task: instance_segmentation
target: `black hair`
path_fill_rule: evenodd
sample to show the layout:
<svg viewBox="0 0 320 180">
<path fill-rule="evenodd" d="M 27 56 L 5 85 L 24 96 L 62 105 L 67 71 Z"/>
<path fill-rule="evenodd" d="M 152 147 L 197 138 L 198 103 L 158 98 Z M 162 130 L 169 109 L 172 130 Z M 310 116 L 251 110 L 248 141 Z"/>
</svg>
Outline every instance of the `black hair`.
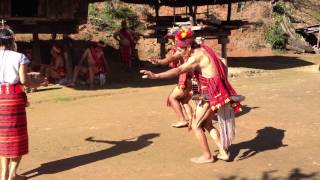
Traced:
<svg viewBox="0 0 320 180">
<path fill-rule="evenodd" d="M 11 48 L 14 42 L 12 31 L 9 30 L 5 28 L 0 28 L 0 46 L 5 46 L 7 48 Z"/>
<path fill-rule="evenodd" d="M 192 49 L 196 49 L 201 47 L 202 46 L 194 41 L 192 41 L 191 47 Z"/>
</svg>

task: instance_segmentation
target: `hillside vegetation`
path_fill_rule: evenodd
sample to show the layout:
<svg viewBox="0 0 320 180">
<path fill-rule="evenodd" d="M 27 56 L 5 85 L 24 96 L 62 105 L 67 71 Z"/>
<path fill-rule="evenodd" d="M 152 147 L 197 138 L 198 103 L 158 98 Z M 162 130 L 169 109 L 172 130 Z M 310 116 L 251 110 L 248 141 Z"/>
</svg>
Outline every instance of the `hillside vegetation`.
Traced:
<svg viewBox="0 0 320 180">
<path fill-rule="evenodd" d="M 285 15 L 289 17 L 293 27 L 298 28 L 320 23 L 320 1 L 316 0 L 296 0 L 292 1 L 278 1 L 273 13 L 270 2 L 260 1 L 251 1 L 244 3 L 240 6 L 237 4 L 233 4 L 232 15 L 232 20 L 247 20 L 250 24 L 232 32 L 230 39 L 229 50 L 240 49 L 247 49 L 256 50 L 270 48 L 283 50 L 287 41 L 283 31 L 280 26 L 282 20 L 281 16 Z M 154 11 L 152 7 L 145 5 L 138 5 L 126 4 L 116 0 L 114 1 L 108 1 L 101 3 L 95 3 L 90 5 L 89 10 L 89 23 L 81 27 L 79 34 L 73 35 L 77 39 L 96 40 L 98 39 L 103 40 L 112 46 L 118 46 L 112 37 L 112 33 L 119 28 L 121 19 L 127 19 L 130 26 L 141 33 L 147 33 L 147 26 L 150 22 L 150 17 L 154 16 Z M 140 54 L 150 54 L 157 55 L 159 47 L 155 39 L 141 39 L 139 44 L 144 44 L 144 48 Z M 210 13 L 214 18 L 226 20 L 227 5 L 217 5 L 215 6 L 210 6 Z M 172 8 L 166 7 L 160 8 L 160 15 L 172 15 Z M 175 12 L 183 12 L 186 8 L 177 8 Z M 199 12 L 208 10 L 206 7 L 199 7 Z M 217 42 L 208 42 L 215 46 Z"/>
</svg>

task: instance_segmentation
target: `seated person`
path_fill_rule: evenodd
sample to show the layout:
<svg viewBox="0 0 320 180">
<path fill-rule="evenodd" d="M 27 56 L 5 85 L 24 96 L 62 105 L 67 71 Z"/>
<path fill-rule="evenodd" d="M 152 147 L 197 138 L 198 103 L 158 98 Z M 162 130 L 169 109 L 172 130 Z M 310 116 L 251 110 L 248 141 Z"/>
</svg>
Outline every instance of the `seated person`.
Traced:
<svg viewBox="0 0 320 180">
<path fill-rule="evenodd" d="M 28 79 L 29 77 L 29 81 L 34 81 L 43 82 L 38 85 L 40 86 L 31 87 L 33 88 L 25 87 L 26 93 L 33 92 L 37 91 L 37 88 L 42 85 L 45 86 L 46 86 L 48 82 L 47 82 L 46 78 L 41 75 L 39 71 L 40 71 L 40 66 L 35 64 L 34 64 L 32 56 L 32 50 L 33 49 L 29 48 L 24 51 L 26 56 L 30 61 L 30 63 L 28 64 L 27 75 Z"/>
<path fill-rule="evenodd" d="M 105 47 L 105 43 L 101 41 L 99 41 L 94 45 L 86 49 L 81 58 L 78 65 L 76 67 L 75 65 L 72 81 L 69 85 L 70 86 L 75 86 L 79 75 L 83 75 L 88 77 L 89 79 L 90 88 L 94 88 L 94 80 L 95 76 L 99 75 L 101 77 L 106 77 L 109 71 L 109 66 L 104 55 L 103 48 Z"/>
<path fill-rule="evenodd" d="M 51 60 L 49 65 L 43 65 L 44 71 L 45 71 L 45 75 L 50 82 L 56 83 L 56 82 L 60 83 L 64 80 L 66 75 L 66 71 L 65 64 L 63 56 L 63 52 L 62 48 L 57 45 L 53 45 L 50 51 L 51 56 Z"/>
</svg>

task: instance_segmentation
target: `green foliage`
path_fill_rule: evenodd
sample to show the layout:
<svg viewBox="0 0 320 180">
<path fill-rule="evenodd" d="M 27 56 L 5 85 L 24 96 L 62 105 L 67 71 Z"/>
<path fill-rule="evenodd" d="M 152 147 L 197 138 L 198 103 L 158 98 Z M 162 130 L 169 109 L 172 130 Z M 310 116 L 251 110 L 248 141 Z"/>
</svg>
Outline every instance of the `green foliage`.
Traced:
<svg viewBox="0 0 320 180">
<path fill-rule="evenodd" d="M 98 28 L 96 29 L 103 31 L 110 30 L 114 31 L 114 30 L 119 28 L 120 26 L 120 21 L 124 19 L 128 21 L 130 27 L 137 28 L 141 28 L 142 24 L 139 20 L 137 13 L 133 11 L 125 5 L 117 3 L 118 7 L 114 7 L 114 2 L 110 1 L 106 1 L 104 4 L 104 8 L 99 10 L 95 4 L 90 4 L 89 7 L 89 13 L 88 11 L 90 22 Z"/>
<path fill-rule="evenodd" d="M 112 24 L 113 20 L 111 15 L 108 13 L 101 13 L 100 11 L 95 4 L 90 4 L 89 7 L 89 12 L 88 10 L 89 18 L 90 22 L 97 27 L 98 30 L 106 30 L 110 28 L 112 29 L 113 28 L 108 25 L 111 24 Z"/>
<path fill-rule="evenodd" d="M 258 19 L 255 23 L 255 26 L 257 27 L 261 27 L 265 24 L 264 23 L 262 19 Z"/>
<path fill-rule="evenodd" d="M 271 44 L 272 48 L 272 49 L 277 50 L 285 50 L 286 46 L 287 39 L 286 36 L 281 27 L 280 21 L 277 20 L 275 24 L 274 25 L 269 27 L 265 33 L 265 39 L 267 43 Z"/>
<path fill-rule="evenodd" d="M 313 15 L 314 18 L 319 22 L 320 22 L 320 12 L 314 12 Z"/>
<path fill-rule="evenodd" d="M 265 39 L 267 43 L 271 44 L 273 50 L 285 50 L 286 48 L 287 41 L 287 37 L 281 26 L 281 25 L 283 22 L 283 17 L 286 13 L 287 15 L 287 9 L 284 2 L 282 1 L 278 1 L 274 9 L 275 13 L 276 13 L 274 26 L 273 25 L 269 27 L 268 28 L 265 33 Z"/>
<path fill-rule="evenodd" d="M 276 6 L 274 8 L 274 12 L 280 15 L 284 15 L 286 11 L 286 8 L 284 2 L 280 1 L 281 2 L 277 2 Z"/>
</svg>

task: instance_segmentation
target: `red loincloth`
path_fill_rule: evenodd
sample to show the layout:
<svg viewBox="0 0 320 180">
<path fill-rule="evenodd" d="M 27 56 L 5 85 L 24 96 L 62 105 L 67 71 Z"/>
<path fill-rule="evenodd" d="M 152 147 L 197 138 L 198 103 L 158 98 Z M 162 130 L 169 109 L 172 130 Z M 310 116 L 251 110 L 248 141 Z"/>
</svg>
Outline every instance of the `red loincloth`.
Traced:
<svg viewBox="0 0 320 180">
<path fill-rule="evenodd" d="M 224 65 L 214 52 L 212 49 L 205 45 L 200 46 L 207 52 L 215 66 L 217 74 L 217 75 L 211 78 L 207 78 L 198 73 L 195 73 L 196 76 L 202 88 L 206 90 L 208 94 L 209 98 L 209 102 L 212 110 L 215 112 L 222 106 L 228 103 L 230 103 L 235 112 L 237 112 L 241 111 L 241 104 L 238 102 L 234 102 L 230 96 L 237 95 L 236 91 L 232 88 L 231 84 L 228 82 L 227 77 L 224 70 Z"/>
<path fill-rule="evenodd" d="M 106 71 L 104 64 L 104 61 L 102 57 L 98 58 L 96 52 L 94 48 L 90 48 L 90 52 L 94 61 L 95 65 L 95 67 L 96 67 L 98 71 L 94 73 L 98 74 L 103 73 L 103 74 L 107 72 Z"/>
</svg>

